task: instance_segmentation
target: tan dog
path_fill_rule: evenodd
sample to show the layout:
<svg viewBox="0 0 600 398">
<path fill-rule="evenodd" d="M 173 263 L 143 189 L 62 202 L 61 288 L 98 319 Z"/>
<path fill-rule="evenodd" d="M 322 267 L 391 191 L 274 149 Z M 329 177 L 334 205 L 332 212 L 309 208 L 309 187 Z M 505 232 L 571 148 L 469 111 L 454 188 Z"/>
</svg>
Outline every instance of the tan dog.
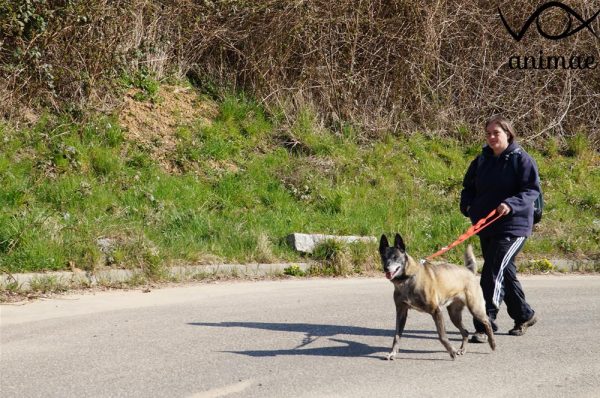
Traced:
<svg viewBox="0 0 600 398">
<path fill-rule="evenodd" d="M 456 355 L 464 355 L 469 334 L 462 323 L 462 311 L 465 305 L 474 317 L 484 324 L 490 347 L 495 351 L 495 342 L 493 332 L 486 314 L 484 297 L 480 286 L 475 277 L 476 269 L 476 264 L 471 245 L 467 247 L 465 254 L 465 268 L 452 264 L 447 263 L 434 265 L 429 263 L 421 265 L 406 253 L 406 249 L 401 236 L 396 233 L 394 246 L 390 247 L 386 236 L 382 234 L 379 249 L 386 277 L 394 284 L 394 298 L 396 309 L 396 330 L 391 351 L 388 355 L 388 360 L 393 360 L 398 350 L 400 341 L 406 322 L 408 309 L 412 308 L 431 314 L 434 320 L 440 340 L 454 361 Z M 459 329 L 462 336 L 462 346 L 457 350 L 453 348 L 446 335 L 442 311 L 443 307 L 447 307 L 451 321 Z"/>
</svg>

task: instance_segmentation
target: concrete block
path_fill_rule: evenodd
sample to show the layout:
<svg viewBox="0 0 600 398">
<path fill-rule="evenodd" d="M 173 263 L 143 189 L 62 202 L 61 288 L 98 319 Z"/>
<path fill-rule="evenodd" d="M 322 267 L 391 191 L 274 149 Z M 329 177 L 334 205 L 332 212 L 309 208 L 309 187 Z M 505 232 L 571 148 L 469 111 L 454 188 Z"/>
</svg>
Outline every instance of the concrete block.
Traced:
<svg viewBox="0 0 600 398">
<path fill-rule="evenodd" d="M 377 238 L 369 236 L 342 236 L 319 234 L 312 234 L 294 233 L 287 236 L 287 243 L 298 252 L 307 253 L 312 253 L 317 245 L 322 242 L 328 240 L 335 240 L 344 243 L 351 243 L 362 242 L 366 243 L 377 242 Z"/>
</svg>

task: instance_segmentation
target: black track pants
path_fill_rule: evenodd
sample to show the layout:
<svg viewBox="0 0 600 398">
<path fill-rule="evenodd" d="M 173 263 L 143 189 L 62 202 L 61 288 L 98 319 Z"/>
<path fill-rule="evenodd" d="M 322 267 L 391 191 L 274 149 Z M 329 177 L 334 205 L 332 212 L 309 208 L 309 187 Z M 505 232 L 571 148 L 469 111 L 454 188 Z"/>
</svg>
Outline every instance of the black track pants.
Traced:
<svg viewBox="0 0 600 398">
<path fill-rule="evenodd" d="M 514 260 L 526 241 L 526 237 L 480 237 L 484 261 L 480 282 L 485 300 L 487 314 L 494 330 L 497 329 L 495 321 L 501 302 L 505 301 L 509 316 L 517 323 L 522 323 L 528 320 L 533 316 L 534 312 L 527 302 L 520 283 L 517 278 L 516 266 Z M 480 333 L 484 332 L 483 324 L 474 319 L 475 332 Z"/>
</svg>

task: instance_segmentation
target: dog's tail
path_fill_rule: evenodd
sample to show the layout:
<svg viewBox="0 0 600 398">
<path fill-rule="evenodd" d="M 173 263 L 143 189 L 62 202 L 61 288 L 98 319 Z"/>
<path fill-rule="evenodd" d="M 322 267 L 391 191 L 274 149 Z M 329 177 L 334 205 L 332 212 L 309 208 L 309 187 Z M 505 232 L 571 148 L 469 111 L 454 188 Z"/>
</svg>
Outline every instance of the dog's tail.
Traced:
<svg viewBox="0 0 600 398">
<path fill-rule="evenodd" d="M 472 244 L 468 244 L 464 254 L 464 259 L 465 265 L 469 270 L 475 274 L 476 274 L 477 270 L 477 266 L 476 259 L 473 252 Z"/>
</svg>

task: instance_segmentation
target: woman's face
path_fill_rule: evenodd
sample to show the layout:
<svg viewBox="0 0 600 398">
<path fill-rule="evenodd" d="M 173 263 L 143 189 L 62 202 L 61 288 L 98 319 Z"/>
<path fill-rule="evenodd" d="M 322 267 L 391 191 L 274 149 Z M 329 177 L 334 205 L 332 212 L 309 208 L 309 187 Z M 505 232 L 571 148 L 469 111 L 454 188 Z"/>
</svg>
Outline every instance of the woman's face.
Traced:
<svg viewBox="0 0 600 398">
<path fill-rule="evenodd" d="M 507 148 L 509 144 L 508 139 L 508 135 L 503 128 L 496 123 L 492 123 L 486 127 L 486 140 L 488 145 L 493 151 L 495 155 L 499 155 Z"/>
</svg>

